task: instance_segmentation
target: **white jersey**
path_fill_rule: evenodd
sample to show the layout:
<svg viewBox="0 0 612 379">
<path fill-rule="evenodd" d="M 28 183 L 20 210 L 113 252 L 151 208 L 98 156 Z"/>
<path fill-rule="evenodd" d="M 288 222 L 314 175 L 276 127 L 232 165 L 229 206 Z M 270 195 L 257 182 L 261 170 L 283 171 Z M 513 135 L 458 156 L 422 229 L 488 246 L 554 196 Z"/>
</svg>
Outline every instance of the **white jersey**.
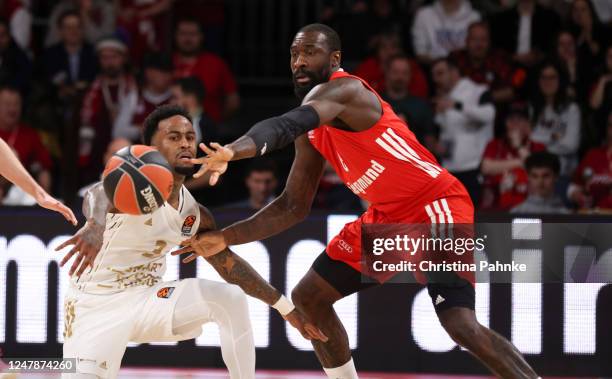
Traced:
<svg viewBox="0 0 612 379">
<path fill-rule="evenodd" d="M 180 189 L 178 210 L 167 203 L 151 214 L 137 216 L 133 215 L 109 213 L 106 216 L 106 224 L 102 247 L 95 260 L 91 272 L 85 272 L 80 279 L 73 278 L 73 286 L 86 293 L 99 294 L 106 294 L 120 292 L 129 288 L 140 287 L 151 287 L 161 282 L 166 269 L 166 254 L 183 241 L 191 237 L 197 232 L 200 222 L 200 213 L 198 203 L 184 186 Z"/>
</svg>

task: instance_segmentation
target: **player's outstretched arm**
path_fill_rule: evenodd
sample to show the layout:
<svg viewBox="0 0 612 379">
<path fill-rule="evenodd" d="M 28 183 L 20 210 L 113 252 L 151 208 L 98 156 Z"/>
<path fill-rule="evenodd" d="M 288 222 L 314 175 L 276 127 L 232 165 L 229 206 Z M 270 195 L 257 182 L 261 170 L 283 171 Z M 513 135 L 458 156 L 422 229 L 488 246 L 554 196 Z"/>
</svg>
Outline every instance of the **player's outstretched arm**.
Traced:
<svg viewBox="0 0 612 379">
<path fill-rule="evenodd" d="M 238 285 L 245 293 L 262 301 L 278 310 L 280 314 L 296 328 L 300 331 L 304 338 L 321 340 L 325 342 L 327 338 L 320 330 L 307 321 L 306 317 L 294 307 L 292 303 L 275 288 L 262 278 L 254 268 L 247 262 L 228 248 L 225 248 L 221 253 L 207 258 L 206 259 L 215 269 L 223 279 L 230 283 Z M 200 212 L 201 218 L 199 231 L 216 230 L 216 225 L 213 216 L 205 207 L 200 206 Z"/>
<path fill-rule="evenodd" d="M 286 186 L 282 194 L 261 210 L 249 218 L 231 225 L 220 231 L 212 231 L 200 234 L 195 238 L 186 241 L 185 247 L 172 253 L 176 255 L 190 252 L 205 257 L 216 254 L 224 250 L 227 246 L 242 244 L 267 238 L 283 231 L 303 220 L 309 213 L 325 164 L 324 158 L 313 148 L 305 135 L 298 138 L 295 144 L 296 150 L 293 165 L 288 178 Z M 194 259 L 196 255 L 186 258 L 186 262 Z"/>
<path fill-rule="evenodd" d="M 71 209 L 62 204 L 61 202 L 51 196 L 34 180 L 21 163 L 4 140 L 0 138 L 0 157 L 2 157 L 3 164 L 0 167 L 0 174 L 11 182 L 21 188 L 35 199 L 40 206 L 60 213 L 70 222 L 74 225 L 78 223 Z"/>
<path fill-rule="evenodd" d="M 101 182 L 89 188 L 85 195 L 83 203 L 83 213 L 87 219 L 86 224 L 69 239 L 57 247 L 56 251 L 61 250 L 68 246 L 73 246 L 59 263 L 62 268 L 72 257 L 76 255 L 69 272 L 70 277 L 74 274 L 79 278 L 88 267 L 93 267 L 93 263 L 102 245 L 106 221 L 106 214 L 110 210 L 111 205 L 106 196 Z"/>
<path fill-rule="evenodd" d="M 227 169 L 227 165 L 229 161 L 255 157 L 282 148 L 295 141 L 299 137 L 323 124 L 329 123 L 337 118 L 346 109 L 348 104 L 363 87 L 360 83 L 354 80 L 345 81 L 336 80 L 316 86 L 304 100 L 302 105 L 280 116 L 274 117 L 258 122 L 244 135 L 233 142 L 224 146 L 213 143 L 210 148 L 200 143 L 200 147 L 207 155 L 202 158 L 192 159 L 192 163 L 203 165 L 194 177 L 199 177 L 208 171 L 212 172 L 209 184 L 214 185 L 218 179 Z"/>
</svg>

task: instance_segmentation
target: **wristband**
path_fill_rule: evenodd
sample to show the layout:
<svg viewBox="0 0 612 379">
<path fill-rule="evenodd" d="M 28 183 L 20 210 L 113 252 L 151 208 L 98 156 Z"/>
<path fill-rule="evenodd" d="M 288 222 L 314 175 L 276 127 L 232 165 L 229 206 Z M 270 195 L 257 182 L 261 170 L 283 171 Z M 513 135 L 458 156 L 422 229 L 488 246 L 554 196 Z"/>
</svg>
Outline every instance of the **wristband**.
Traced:
<svg viewBox="0 0 612 379">
<path fill-rule="evenodd" d="M 283 294 L 276 303 L 272 305 L 272 308 L 276 309 L 282 316 L 285 316 L 290 313 L 295 309 L 295 307 Z"/>
</svg>

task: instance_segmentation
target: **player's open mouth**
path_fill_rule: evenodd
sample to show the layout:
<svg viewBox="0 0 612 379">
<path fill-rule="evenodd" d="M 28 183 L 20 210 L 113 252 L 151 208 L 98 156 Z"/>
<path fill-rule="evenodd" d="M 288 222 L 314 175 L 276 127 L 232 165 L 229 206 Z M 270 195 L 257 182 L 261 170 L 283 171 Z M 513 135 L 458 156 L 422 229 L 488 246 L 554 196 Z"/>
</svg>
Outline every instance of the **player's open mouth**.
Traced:
<svg viewBox="0 0 612 379">
<path fill-rule="evenodd" d="M 189 153 L 183 153 L 178 156 L 178 157 L 180 161 L 186 162 L 190 162 L 193 157 L 193 155 Z"/>
<path fill-rule="evenodd" d="M 304 75 L 298 75 L 296 76 L 295 77 L 295 81 L 299 84 L 306 84 L 310 82 L 310 78 L 308 76 Z"/>
</svg>

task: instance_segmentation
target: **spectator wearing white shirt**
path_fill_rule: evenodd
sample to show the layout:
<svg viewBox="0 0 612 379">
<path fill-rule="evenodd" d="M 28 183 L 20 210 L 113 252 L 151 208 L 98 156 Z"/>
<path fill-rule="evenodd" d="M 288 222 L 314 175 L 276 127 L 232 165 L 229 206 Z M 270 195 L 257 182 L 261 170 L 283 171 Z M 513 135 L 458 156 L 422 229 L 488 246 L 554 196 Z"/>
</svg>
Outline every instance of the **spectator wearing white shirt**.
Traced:
<svg viewBox="0 0 612 379">
<path fill-rule="evenodd" d="M 467 32 L 469 25 L 476 21 L 480 20 L 480 15 L 472 7 L 469 1 L 463 0 L 436 0 L 433 4 L 421 7 L 416 14 L 412 30 L 413 46 L 418 59 L 423 63 L 428 64 L 438 58 L 446 57 L 451 51 L 464 48 Z"/>
<path fill-rule="evenodd" d="M 530 139 L 545 145 L 548 151 L 558 156 L 561 163 L 560 175 L 562 180 L 572 173 L 577 164 L 577 154 L 580 143 L 581 133 L 581 113 L 577 104 L 568 100 L 567 92 L 568 80 L 568 75 L 557 62 L 550 61 L 542 64 L 538 69 L 536 75 L 537 84 L 531 102 L 533 113 L 534 129 Z"/>
<path fill-rule="evenodd" d="M 432 64 L 432 78 L 436 88 L 435 107 L 435 122 L 440 128 L 439 142 L 435 151 L 442 159 L 442 165 L 456 176 L 466 187 L 476 205 L 480 196 L 480 162 L 486 145 L 493 137 L 495 110 L 490 93 L 487 86 L 477 84 L 468 78 L 462 77 L 457 66 L 450 59 L 440 59 Z"/>
</svg>

